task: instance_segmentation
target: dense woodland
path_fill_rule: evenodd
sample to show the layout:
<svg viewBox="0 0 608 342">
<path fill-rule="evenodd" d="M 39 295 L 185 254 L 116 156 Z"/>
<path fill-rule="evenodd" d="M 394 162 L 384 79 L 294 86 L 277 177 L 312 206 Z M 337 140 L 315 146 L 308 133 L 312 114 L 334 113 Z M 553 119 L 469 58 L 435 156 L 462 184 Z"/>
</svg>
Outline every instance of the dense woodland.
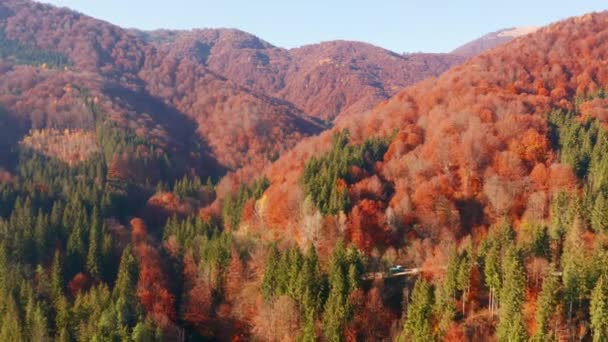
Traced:
<svg viewBox="0 0 608 342">
<path fill-rule="evenodd" d="M 284 89 L 263 78 L 256 87 L 212 72 L 214 51 L 189 54 L 189 42 L 200 40 L 225 54 L 215 35 L 232 33 L 241 44 L 235 60 L 258 49 L 277 56 L 285 52 L 238 32 L 130 32 L 71 11 L 22 0 L 0 2 L 0 341 L 207 341 L 211 340 L 310 341 L 507 341 L 608 340 L 608 126 L 608 74 L 603 61 L 608 58 L 608 13 L 592 14 L 559 22 L 467 61 L 435 79 L 428 79 L 408 88 L 371 110 L 340 114 L 331 126 L 307 115 L 294 104 L 272 97 Z M 396 265 L 412 272 L 397 277 L 390 268 Z M 266 86 L 277 86 L 276 92 L 257 93 Z M 324 118 L 332 118 L 339 112 L 332 108 Z"/>
</svg>

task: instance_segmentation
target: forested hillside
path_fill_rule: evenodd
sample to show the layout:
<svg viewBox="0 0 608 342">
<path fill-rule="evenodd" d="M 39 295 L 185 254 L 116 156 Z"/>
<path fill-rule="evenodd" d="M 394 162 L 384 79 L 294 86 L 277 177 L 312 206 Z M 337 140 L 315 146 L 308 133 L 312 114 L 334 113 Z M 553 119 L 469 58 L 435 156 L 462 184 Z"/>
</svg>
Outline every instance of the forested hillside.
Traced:
<svg viewBox="0 0 608 342">
<path fill-rule="evenodd" d="M 408 69 L 419 57 L 427 63 L 421 75 L 448 64 L 442 57 L 400 56 L 360 43 L 335 42 L 286 51 L 238 31 L 131 32 L 68 10 L 22 0 L 0 2 L 0 341 L 246 341 L 497 341 L 608 340 L 608 270 L 604 261 L 608 251 L 608 95 L 608 13 L 595 13 L 559 22 L 473 58 L 437 77 L 420 81 L 368 110 L 370 102 L 388 96 L 411 80 Z M 357 86 L 347 102 L 310 102 L 314 95 L 328 100 L 341 91 L 340 77 Z M 286 94 L 308 82 L 314 90 L 295 100 Z M 258 55 L 239 69 L 230 62 Z M 378 80 L 379 98 L 365 86 Z M 331 126 L 318 120 L 338 116 Z M 327 117 L 315 111 L 327 105 Z M 259 75 L 249 67 L 261 63 Z M 338 75 L 328 82 L 319 75 Z M 290 73 L 294 64 L 303 73 Z"/>
<path fill-rule="evenodd" d="M 334 41 L 309 45 L 289 50 L 276 47 L 254 36 L 241 31 L 228 29 L 205 29 L 207 30 L 134 32 L 163 50 L 179 56 L 193 58 L 210 69 L 248 88 L 286 100 L 308 114 L 321 119 L 331 121 L 340 115 L 368 110 L 378 103 L 389 98 L 398 91 L 425 78 L 435 76 L 464 61 L 464 57 L 447 54 L 418 53 L 402 55 L 365 43 L 345 41 Z"/>
</svg>

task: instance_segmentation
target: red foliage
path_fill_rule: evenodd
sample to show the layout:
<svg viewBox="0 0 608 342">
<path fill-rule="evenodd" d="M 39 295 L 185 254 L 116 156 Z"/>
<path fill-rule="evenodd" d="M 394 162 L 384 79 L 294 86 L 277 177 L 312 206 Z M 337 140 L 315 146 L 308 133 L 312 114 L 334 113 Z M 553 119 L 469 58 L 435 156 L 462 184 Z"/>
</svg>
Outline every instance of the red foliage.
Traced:
<svg viewBox="0 0 608 342">
<path fill-rule="evenodd" d="M 140 242 L 145 242 L 145 240 L 147 236 L 147 230 L 145 222 L 142 219 L 138 218 L 133 218 L 130 222 L 130 224 L 132 228 L 132 242 L 135 244 L 142 243 Z"/>
<path fill-rule="evenodd" d="M 234 301 L 241 290 L 245 279 L 244 269 L 244 265 L 237 250 L 233 249 L 231 253 L 231 258 L 229 263 L 227 269 L 226 277 L 224 287 L 224 295 L 228 301 Z"/>
<path fill-rule="evenodd" d="M 173 52 L 180 56 L 192 57 L 212 70 L 255 91 L 286 100 L 315 117 L 331 120 L 342 114 L 364 111 L 395 94 L 398 90 L 430 76 L 436 76 L 453 66 L 462 62 L 465 58 L 446 54 L 413 54 L 402 56 L 368 44 L 356 42 L 336 41 L 310 45 L 299 48 L 288 50 L 276 47 L 252 35 L 238 30 L 226 29 L 213 30 L 212 29 L 172 33 L 165 39 L 160 40 L 159 48 Z M 208 50 L 206 56 L 201 56 L 201 48 Z"/>
<path fill-rule="evenodd" d="M 175 307 L 175 299 L 169 290 L 169 280 L 164 272 L 164 264 L 158 251 L 147 243 L 147 233 L 145 223 L 139 218 L 131 219 L 132 233 L 132 242 L 135 246 L 134 250 L 139 262 L 139 275 L 137 287 L 137 295 L 145 311 L 162 327 L 169 328 L 176 318 Z"/>
<path fill-rule="evenodd" d="M 369 252 L 376 244 L 383 243 L 389 243 L 392 237 L 390 232 L 385 227 L 384 208 L 384 204 L 381 202 L 365 199 L 355 205 L 349 215 L 348 226 L 349 238 L 358 248 Z"/>
<path fill-rule="evenodd" d="M 353 200 L 353 211 L 348 216 L 350 238 L 364 248 L 384 241 L 371 240 L 367 232 L 381 226 L 385 218 L 373 211 L 363 224 L 372 228 L 364 230 L 357 228 L 361 209 L 358 203 L 363 197 L 379 201 L 377 207 L 390 209 L 390 222 L 406 229 L 406 234 L 411 234 L 410 227 L 420 227 L 416 235 L 441 236 L 441 230 L 457 231 L 461 223 L 468 215 L 461 215 L 462 203 L 478 203 L 481 218 L 474 225 L 491 224 L 498 218 L 509 214 L 517 223 L 526 211 L 531 196 L 538 191 L 547 191 L 548 196 L 558 189 L 575 189 L 576 178 L 568 167 L 556 163 L 548 138 L 547 113 L 556 108 L 570 110 L 574 108 L 573 96 L 586 94 L 608 83 L 608 73 L 599 61 L 608 58 L 606 43 L 608 13 L 597 13 L 578 18 L 562 21 L 492 50 L 451 69 L 436 79 L 428 79 L 408 88 L 368 112 L 354 113 L 337 119 L 333 131 L 349 129 L 353 144 L 371 136 L 388 136 L 397 129 L 383 163 L 374 172 L 388 187 L 389 199 L 366 194 L 368 187 L 362 183 L 349 187 Z M 303 197 L 285 200 L 286 196 L 276 194 L 298 188 L 304 160 L 324 152 L 331 146 L 331 131 L 303 142 L 272 165 L 267 172 L 272 184 L 267 191 L 269 207 L 279 206 L 297 208 L 302 204 Z M 266 224 L 270 228 L 297 225 L 298 216 L 283 210 L 272 215 L 272 224 Z M 583 106 L 584 110 L 601 119 L 606 103 L 596 100 Z M 539 204 L 544 195 L 538 192 L 532 202 Z"/>
<path fill-rule="evenodd" d="M 83 291 L 87 291 L 90 286 L 90 280 L 88 276 L 82 273 L 78 273 L 68 284 L 68 288 L 71 294 L 74 296 Z"/>
<path fill-rule="evenodd" d="M 381 289 L 374 287 L 366 294 L 361 290 L 356 291 L 350 295 L 349 300 L 355 307 L 355 316 L 351 323 L 347 326 L 345 333 L 347 341 L 380 341 L 388 339 L 388 334 L 392 325 L 395 321 L 397 316 L 384 306 L 381 296 Z"/>
<path fill-rule="evenodd" d="M 165 326 L 170 322 L 174 322 L 176 318 L 175 309 L 175 301 L 174 296 L 168 291 L 168 280 L 162 270 L 162 266 L 160 257 L 157 251 L 146 244 L 142 244 L 136 248 L 139 259 L 140 266 L 140 270 L 137 290 L 137 294 L 145 310 L 149 314 L 161 325 Z"/>
</svg>

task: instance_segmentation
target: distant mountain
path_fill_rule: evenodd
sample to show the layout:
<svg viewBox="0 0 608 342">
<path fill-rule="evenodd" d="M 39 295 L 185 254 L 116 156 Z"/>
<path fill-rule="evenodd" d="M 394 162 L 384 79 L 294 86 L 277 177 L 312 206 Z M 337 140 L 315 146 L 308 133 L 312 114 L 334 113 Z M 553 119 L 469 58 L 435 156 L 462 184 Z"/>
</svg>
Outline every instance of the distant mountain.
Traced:
<svg viewBox="0 0 608 342">
<path fill-rule="evenodd" d="M 536 31 L 539 27 L 531 26 L 527 26 L 525 27 L 519 27 L 509 28 L 490 33 L 461 46 L 452 51 L 451 54 L 468 58 L 478 55 L 487 50 L 508 42 L 514 39 Z"/>
<path fill-rule="evenodd" d="M 139 36 L 156 45 L 161 50 L 181 58 L 192 58 L 217 73 L 250 89 L 288 101 L 307 114 L 326 120 L 333 120 L 342 113 L 353 113 L 367 110 L 379 102 L 387 99 L 403 88 L 428 77 L 435 76 L 464 61 L 463 57 L 446 54 L 415 54 L 401 55 L 366 43 L 346 41 L 334 41 L 309 45 L 289 50 L 277 47 L 250 34 L 235 29 L 206 29 L 189 31 L 172 31 L 134 32 Z"/>
<path fill-rule="evenodd" d="M 246 89 L 207 68 L 193 57 L 177 56 L 169 50 L 159 50 L 149 43 L 118 27 L 69 10 L 22 0 L 7 0 L 0 3 L 0 76 L 0 104 L 8 113 L 6 117 L 18 121 L 25 132 L 29 129 L 65 129 L 94 131 L 96 119 L 84 100 L 94 99 L 96 106 L 105 119 L 113 122 L 127 132 L 152 143 L 183 162 L 204 175 L 218 175 L 219 170 L 232 170 L 251 165 L 262 165 L 289 148 L 304 137 L 321 132 L 326 127 L 288 102 Z"/>
</svg>

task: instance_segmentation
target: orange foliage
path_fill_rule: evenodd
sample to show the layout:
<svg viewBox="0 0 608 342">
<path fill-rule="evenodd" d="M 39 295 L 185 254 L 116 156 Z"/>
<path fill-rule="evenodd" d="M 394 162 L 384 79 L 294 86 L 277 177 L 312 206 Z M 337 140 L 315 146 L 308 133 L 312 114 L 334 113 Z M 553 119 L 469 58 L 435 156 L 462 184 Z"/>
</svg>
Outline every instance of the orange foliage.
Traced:
<svg viewBox="0 0 608 342">
<path fill-rule="evenodd" d="M 545 161 L 549 155 L 549 142 L 545 135 L 539 133 L 532 129 L 530 129 L 525 132 L 523 136 L 517 139 L 512 140 L 510 144 L 510 149 L 519 155 L 521 159 L 533 163 L 537 163 Z"/>
</svg>

